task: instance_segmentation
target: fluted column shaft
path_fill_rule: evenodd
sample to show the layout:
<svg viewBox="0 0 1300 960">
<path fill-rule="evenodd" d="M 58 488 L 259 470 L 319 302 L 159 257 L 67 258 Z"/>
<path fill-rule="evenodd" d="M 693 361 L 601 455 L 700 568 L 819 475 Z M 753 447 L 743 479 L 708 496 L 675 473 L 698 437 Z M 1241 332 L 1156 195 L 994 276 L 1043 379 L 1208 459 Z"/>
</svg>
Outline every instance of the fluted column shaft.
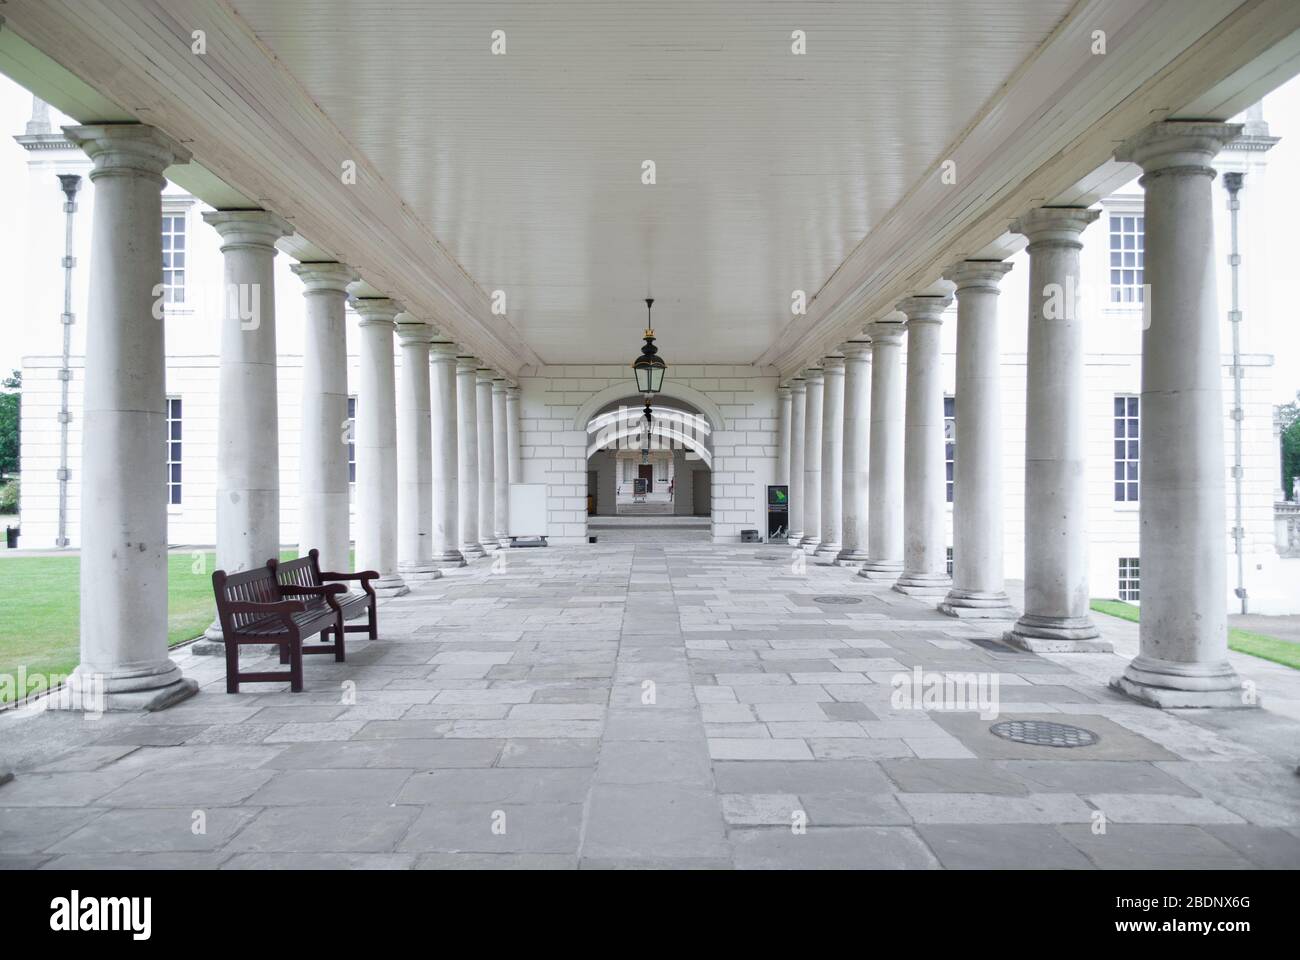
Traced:
<svg viewBox="0 0 1300 960">
<path fill-rule="evenodd" d="M 347 285 L 358 277 L 347 265 L 329 262 L 293 264 L 292 269 L 304 283 L 306 314 L 303 361 L 299 467 L 299 552 L 304 555 L 312 548 L 319 550 L 319 564 L 326 571 L 343 571 L 351 568 L 348 452 L 348 381 L 345 312 Z"/>
<path fill-rule="evenodd" d="M 842 474 L 842 547 L 836 559 L 844 565 L 859 565 L 869 559 L 868 544 L 870 437 L 871 345 L 866 339 L 852 341 L 843 345 L 840 350 L 845 354 L 844 375 Z"/>
<path fill-rule="evenodd" d="M 1128 142 L 1116 156 L 1142 165 L 1145 194 L 1145 279 L 1149 286 L 1150 323 L 1143 333 L 1140 475 L 1142 609 L 1139 654 L 1111 685 L 1143 702 L 1162 707 L 1237 707 L 1258 705 L 1258 697 L 1243 690 L 1243 682 L 1227 660 L 1226 475 L 1224 452 L 1219 303 L 1217 299 L 1212 187 L 1214 154 L 1241 133 L 1241 125 L 1188 122 L 1155 123 Z"/>
<path fill-rule="evenodd" d="M 500 546 L 495 534 L 495 452 L 493 432 L 494 416 L 492 394 L 492 381 L 495 373 L 490 369 L 479 367 L 476 378 L 477 398 L 476 402 L 478 474 L 478 540 L 484 551 L 492 551 Z"/>
<path fill-rule="evenodd" d="M 798 545 L 808 553 L 814 553 L 821 540 L 822 432 L 824 394 L 824 374 L 820 368 L 810 368 L 804 372 L 807 386 L 803 443 L 804 501 L 802 526 L 803 536 Z"/>
<path fill-rule="evenodd" d="M 274 281 L 275 241 L 293 231 L 284 219 L 262 210 L 209 211 L 202 216 L 220 234 L 224 265 L 223 311 L 220 315 L 220 351 L 216 470 L 216 564 L 230 574 L 260 567 L 280 554 L 280 501 L 277 362 Z M 193 647 L 197 654 L 223 654 L 220 623 L 214 620 L 206 632 L 207 641 Z"/>
<path fill-rule="evenodd" d="M 803 538 L 804 524 L 805 476 L 804 471 L 805 449 L 807 382 L 803 377 L 797 377 L 791 383 L 792 404 L 791 408 L 789 528 L 788 544 L 798 546 Z"/>
<path fill-rule="evenodd" d="M 842 356 L 828 356 L 823 361 L 824 377 L 821 445 L 821 524 L 820 541 L 814 555 L 836 559 L 842 547 L 844 394 L 845 386 L 845 362 Z"/>
<path fill-rule="evenodd" d="M 1088 556 L 1083 320 L 1079 306 L 1081 232 L 1099 215 L 1097 210 L 1046 207 L 1034 209 L 1011 225 L 1013 230 L 1027 236 L 1030 261 L 1027 360 L 1025 510 L 1025 609 L 1008 639 L 1029 650 L 1058 652 L 1111 650 L 1111 643 L 1102 641 L 1090 615 Z"/>
<path fill-rule="evenodd" d="M 868 328 L 872 344 L 871 423 L 869 439 L 868 558 L 858 574 L 866 579 L 894 581 L 903 567 L 904 388 L 901 354 L 904 325 L 897 320 L 873 322 Z"/>
<path fill-rule="evenodd" d="M 943 312 L 951 302 L 951 296 L 917 296 L 903 301 L 898 307 L 907 317 L 906 419 L 904 453 L 904 567 L 894 589 L 909 595 L 930 598 L 944 597 L 952 583 L 946 571 L 946 552 L 944 522 L 946 495 L 941 327 Z"/>
<path fill-rule="evenodd" d="M 466 560 L 459 547 L 459 522 L 458 419 L 456 388 L 456 345 L 436 335 L 430 347 L 430 382 L 433 514 L 431 560 L 439 568 L 452 568 L 465 565 Z"/>
<path fill-rule="evenodd" d="M 509 546 L 509 518 L 508 514 L 509 474 L 509 444 L 507 416 L 507 385 L 503 378 L 497 378 L 492 381 L 493 432 L 494 488 L 494 537 L 501 547 Z"/>
<path fill-rule="evenodd" d="M 398 485 L 398 569 L 404 580 L 410 582 L 436 579 L 441 575 L 432 559 L 433 483 L 430 370 L 429 357 L 433 328 L 409 314 L 398 314 L 397 333 L 402 353 L 402 368 L 397 410 L 400 441 L 397 447 Z"/>
<path fill-rule="evenodd" d="M 398 489 L 395 381 L 393 337 L 400 305 L 387 298 L 360 298 L 352 302 L 360 317 L 361 349 L 355 433 L 357 520 L 355 537 L 357 569 L 377 571 L 381 577 L 372 585 L 379 596 L 405 595 L 408 589 L 398 570 L 398 524 L 397 515 Z"/>
<path fill-rule="evenodd" d="M 777 387 L 778 425 L 778 437 L 777 460 L 774 480 L 775 484 L 790 485 L 792 395 L 788 386 Z"/>
<path fill-rule="evenodd" d="M 478 538 L 479 509 L 477 385 L 477 359 L 471 356 L 462 355 L 457 357 L 457 400 L 459 503 L 459 540 L 461 553 L 468 559 L 485 556 L 485 552 Z"/>
<path fill-rule="evenodd" d="M 956 375 L 956 442 L 954 472 L 953 585 L 940 609 L 951 616 L 979 618 L 1009 618 L 1016 615 L 1005 592 L 1004 575 L 1002 499 L 1003 493 L 1000 355 L 998 321 L 999 282 L 1012 265 L 996 261 L 964 261 L 951 267 L 946 277 L 955 284 L 958 303 Z"/>
<path fill-rule="evenodd" d="M 153 127 L 137 124 L 64 127 L 67 137 L 86 152 L 94 164 L 89 176 L 95 188 L 86 336 L 80 498 L 80 663 L 56 706 L 77 710 L 159 710 L 193 694 L 198 688 L 168 656 L 166 467 L 165 452 L 166 412 L 164 322 L 154 309 L 162 283 L 160 226 L 163 171 L 171 164 L 189 162 L 189 152 Z"/>
</svg>

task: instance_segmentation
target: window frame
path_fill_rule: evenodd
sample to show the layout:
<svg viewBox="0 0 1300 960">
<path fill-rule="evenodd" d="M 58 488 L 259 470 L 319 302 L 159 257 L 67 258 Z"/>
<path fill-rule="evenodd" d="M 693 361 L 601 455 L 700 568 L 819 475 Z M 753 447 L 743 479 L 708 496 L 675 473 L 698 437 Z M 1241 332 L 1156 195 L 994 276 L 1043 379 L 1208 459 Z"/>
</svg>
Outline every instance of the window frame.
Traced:
<svg viewBox="0 0 1300 960">
<path fill-rule="evenodd" d="M 1106 199 L 1103 204 L 1106 243 L 1102 257 L 1101 289 L 1105 291 L 1102 307 L 1107 312 L 1125 314 L 1142 313 L 1149 306 L 1145 301 L 1145 210 L 1144 195 Z M 1122 222 L 1118 234 L 1121 246 L 1118 250 L 1112 250 L 1112 218 L 1129 217 L 1141 222 L 1140 230 L 1135 226 L 1132 233 L 1125 233 Z M 1124 284 L 1122 274 L 1127 269 L 1136 273 L 1132 283 Z M 1135 263 L 1131 266 L 1125 266 L 1122 255 L 1127 252 L 1133 253 Z M 1124 236 L 1134 236 L 1134 246 L 1128 251 L 1123 246 Z M 1112 270 L 1120 270 L 1121 276 L 1119 285 L 1112 283 Z M 1133 291 L 1133 300 L 1122 300 L 1122 292 L 1127 289 Z M 1119 266 L 1112 266 L 1112 256 L 1118 252 L 1121 259 Z M 1121 300 L 1114 300 L 1115 290 L 1121 291 Z"/>
<path fill-rule="evenodd" d="M 1117 598 L 1124 603 L 1140 604 L 1141 597 L 1140 557 L 1122 557 L 1117 557 Z"/>
<path fill-rule="evenodd" d="M 1115 393 L 1112 399 L 1112 458 L 1111 497 L 1116 509 L 1137 509 L 1140 503 L 1141 489 L 1141 395 L 1133 393 Z M 1122 444 L 1124 457 L 1119 456 Z"/>
<path fill-rule="evenodd" d="M 163 299 L 164 313 L 193 312 L 193 288 L 191 280 L 192 263 L 188 255 L 191 251 L 190 209 L 193 203 L 186 201 L 177 202 L 164 197 L 161 215 L 163 219 L 160 223 L 160 237 L 164 262 L 162 266 Z M 185 259 L 180 267 L 165 265 L 166 257 L 179 253 Z M 170 218 L 179 218 L 182 232 L 168 231 L 166 221 Z M 182 282 L 178 285 L 168 283 L 168 274 L 176 272 L 182 273 Z M 178 251 L 174 246 L 169 249 L 167 237 L 181 237 L 183 243 Z M 180 300 L 168 300 L 169 291 L 178 290 L 181 296 Z"/>
<path fill-rule="evenodd" d="M 167 504 L 169 511 L 178 510 L 184 507 L 184 475 L 183 454 L 184 412 L 182 395 L 169 393 L 166 397 L 165 419 L 166 429 L 164 441 L 166 446 L 166 478 Z"/>
<path fill-rule="evenodd" d="M 954 502 L 955 486 L 956 408 L 956 401 L 955 394 L 944 394 L 944 429 L 946 484 L 946 503 L 951 506 Z"/>
</svg>

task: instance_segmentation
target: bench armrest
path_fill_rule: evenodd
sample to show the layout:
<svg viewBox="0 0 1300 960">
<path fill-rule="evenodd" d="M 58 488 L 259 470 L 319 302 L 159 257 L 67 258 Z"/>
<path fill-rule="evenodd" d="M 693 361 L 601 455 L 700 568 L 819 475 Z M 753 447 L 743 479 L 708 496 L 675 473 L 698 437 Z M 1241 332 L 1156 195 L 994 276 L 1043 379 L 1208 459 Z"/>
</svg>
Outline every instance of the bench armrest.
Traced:
<svg viewBox="0 0 1300 960">
<path fill-rule="evenodd" d="M 234 614 L 248 614 L 287 615 L 304 612 L 306 607 L 302 601 L 292 600 L 286 600 L 275 602 L 245 602 L 225 603 L 221 604 L 227 612 Z"/>
<path fill-rule="evenodd" d="M 319 586 L 280 585 L 280 589 L 283 594 L 290 595 L 323 596 L 345 593 L 347 588 L 341 584 L 335 583 Z"/>
<path fill-rule="evenodd" d="M 360 581 L 363 592 L 373 599 L 376 595 L 370 581 L 378 579 L 380 575 L 377 571 L 370 570 L 350 573 L 336 572 L 320 572 L 319 576 L 322 582 L 327 581 L 354 580 Z"/>
</svg>

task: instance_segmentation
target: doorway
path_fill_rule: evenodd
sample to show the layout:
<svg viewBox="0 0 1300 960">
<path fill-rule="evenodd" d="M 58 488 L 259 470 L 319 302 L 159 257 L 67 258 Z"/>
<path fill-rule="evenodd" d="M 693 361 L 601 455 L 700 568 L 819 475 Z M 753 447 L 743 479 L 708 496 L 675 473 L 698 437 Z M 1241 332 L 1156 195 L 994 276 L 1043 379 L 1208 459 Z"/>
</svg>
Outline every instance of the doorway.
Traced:
<svg viewBox="0 0 1300 960">
<path fill-rule="evenodd" d="M 644 481 L 644 489 L 647 494 L 653 492 L 653 485 L 654 469 L 653 464 L 640 464 L 638 467 L 638 478 Z"/>
</svg>

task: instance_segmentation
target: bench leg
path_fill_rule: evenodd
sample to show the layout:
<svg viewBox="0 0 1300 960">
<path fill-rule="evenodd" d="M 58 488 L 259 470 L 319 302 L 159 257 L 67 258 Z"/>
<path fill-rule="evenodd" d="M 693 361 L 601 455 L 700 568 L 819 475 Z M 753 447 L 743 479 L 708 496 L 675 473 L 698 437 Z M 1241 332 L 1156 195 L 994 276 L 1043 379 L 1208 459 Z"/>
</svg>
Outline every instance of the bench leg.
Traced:
<svg viewBox="0 0 1300 960">
<path fill-rule="evenodd" d="M 290 668 L 291 692 L 302 692 L 304 688 L 304 678 L 303 663 L 302 642 L 300 637 L 296 637 L 287 645 Z"/>
<path fill-rule="evenodd" d="M 369 629 L 369 639 L 374 640 L 378 638 L 376 600 L 371 597 L 369 607 L 368 623 Z"/>
<path fill-rule="evenodd" d="M 237 694 L 239 690 L 238 651 L 238 643 L 227 635 L 224 639 L 226 663 L 226 688 L 228 694 Z"/>
<path fill-rule="evenodd" d="M 345 644 L 344 640 L 346 631 L 343 616 L 339 614 L 336 625 L 332 630 L 334 634 L 334 650 L 336 662 L 345 662 Z"/>
</svg>

